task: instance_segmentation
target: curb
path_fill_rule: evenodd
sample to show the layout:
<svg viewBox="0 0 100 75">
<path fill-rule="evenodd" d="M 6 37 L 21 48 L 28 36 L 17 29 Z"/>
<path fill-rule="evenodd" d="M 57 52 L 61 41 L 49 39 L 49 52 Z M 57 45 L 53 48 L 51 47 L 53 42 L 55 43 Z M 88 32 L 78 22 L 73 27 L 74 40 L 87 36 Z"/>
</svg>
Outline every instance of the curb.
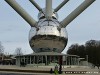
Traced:
<svg viewBox="0 0 100 75">
<path fill-rule="evenodd" d="M 50 73 L 50 71 L 38 70 L 27 70 L 15 69 L 0 69 L 0 71 L 4 71 L 15 72 L 21 72 L 34 73 Z"/>
</svg>

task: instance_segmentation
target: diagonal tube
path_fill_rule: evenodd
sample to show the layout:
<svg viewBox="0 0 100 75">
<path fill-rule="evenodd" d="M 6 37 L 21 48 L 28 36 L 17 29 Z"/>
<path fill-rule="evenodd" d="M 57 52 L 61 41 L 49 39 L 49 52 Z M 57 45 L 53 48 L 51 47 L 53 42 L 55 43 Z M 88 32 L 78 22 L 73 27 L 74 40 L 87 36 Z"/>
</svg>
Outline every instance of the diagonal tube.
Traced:
<svg viewBox="0 0 100 75">
<path fill-rule="evenodd" d="M 46 0 L 46 14 L 45 14 L 47 19 L 50 19 L 51 18 L 53 13 L 52 8 L 52 0 Z"/>
<path fill-rule="evenodd" d="M 69 0 L 64 0 L 61 4 L 54 9 L 54 12 L 56 12 L 60 10 Z"/>
<path fill-rule="evenodd" d="M 41 7 L 33 0 L 28 0 L 40 11 L 42 11 Z"/>
<path fill-rule="evenodd" d="M 26 21 L 30 24 L 31 27 L 38 27 L 36 26 L 36 22 L 24 9 L 14 0 L 5 0 L 17 13 Z"/>
<path fill-rule="evenodd" d="M 79 15 L 89 6 L 96 0 L 86 0 L 80 5 L 72 12 L 62 21 L 60 22 L 61 24 L 59 28 L 64 27 L 65 27 L 71 22 Z"/>
</svg>

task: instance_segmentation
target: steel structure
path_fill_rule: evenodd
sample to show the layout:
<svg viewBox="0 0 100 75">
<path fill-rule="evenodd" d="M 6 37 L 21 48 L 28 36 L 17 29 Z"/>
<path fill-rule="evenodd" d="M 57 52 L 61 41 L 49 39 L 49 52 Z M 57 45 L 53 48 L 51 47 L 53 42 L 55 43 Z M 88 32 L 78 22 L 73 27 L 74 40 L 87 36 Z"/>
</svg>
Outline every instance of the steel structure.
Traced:
<svg viewBox="0 0 100 75">
<path fill-rule="evenodd" d="M 67 44 L 68 38 L 66 28 L 67 25 L 71 22 L 80 14 L 89 6 L 96 0 L 86 0 L 81 4 L 72 12 L 63 20 L 60 23 L 58 20 L 58 16 L 57 11 L 58 11 L 70 0 L 64 0 L 57 8 L 53 9 L 52 8 L 52 0 L 46 0 L 46 6 L 43 10 L 34 0 L 29 0 L 39 11 L 38 18 L 38 22 L 33 19 L 20 5 L 15 1 L 17 0 L 4 0 L 22 17 L 22 18 L 28 22 L 31 27 L 31 29 L 29 35 L 29 41 L 30 45 L 34 52 L 38 53 L 39 52 L 59 52 L 59 53 L 63 51 Z"/>
</svg>

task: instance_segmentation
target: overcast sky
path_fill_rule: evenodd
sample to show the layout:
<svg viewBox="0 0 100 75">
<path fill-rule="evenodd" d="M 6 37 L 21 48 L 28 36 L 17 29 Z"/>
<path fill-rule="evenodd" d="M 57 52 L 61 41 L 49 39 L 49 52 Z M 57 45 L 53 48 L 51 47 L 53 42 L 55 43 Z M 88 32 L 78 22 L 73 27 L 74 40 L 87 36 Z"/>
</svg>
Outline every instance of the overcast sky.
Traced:
<svg viewBox="0 0 100 75">
<path fill-rule="evenodd" d="M 5 53 L 14 53 L 14 51 L 17 47 L 21 47 L 24 53 L 31 53 L 33 52 L 29 45 L 28 36 L 29 36 L 29 32 L 31 28 L 28 23 L 23 20 L 7 3 L 3 0 L 0 0 L 0 40 L 5 48 Z M 97 0 L 88 8 L 80 15 L 66 27 L 68 34 L 68 43 L 63 53 L 65 53 L 70 45 L 74 43 L 83 44 L 87 41 L 92 39 L 96 40 L 100 40 L 100 0 Z M 58 13 L 59 17 L 59 21 L 63 20 L 69 13 L 75 9 L 78 5 L 84 1 L 85 0 L 70 0 Z M 38 10 L 27 0 L 15 0 L 33 17 L 33 18 L 37 20 Z M 45 0 L 35 0 L 43 9 L 45 6 Z M 53 0 L 53 8 L 54 8 L 62 2 L 64 0 Z"/>
</svg>

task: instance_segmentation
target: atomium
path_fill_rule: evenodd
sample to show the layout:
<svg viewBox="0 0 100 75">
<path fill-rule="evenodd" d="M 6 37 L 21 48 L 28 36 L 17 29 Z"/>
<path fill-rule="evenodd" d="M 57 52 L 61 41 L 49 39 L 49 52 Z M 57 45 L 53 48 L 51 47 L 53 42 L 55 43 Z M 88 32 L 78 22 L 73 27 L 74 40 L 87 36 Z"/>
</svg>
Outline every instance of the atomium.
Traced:
<svg viewBox="0 0 100 75">
<path fill-rule="evenodd" d="M 59 53 L 63 51 L 66 46 L 68 41 L 68 37 L 66 29 L 66 26 L 72 21 L 80 14 L 89 6 L 96 0 L 86 0 L 81 4 L 73 11 L 63 20 L 61 21 L 62 22 L 58 21 L 58 16 L 57 12 L 70 0 L 64 0 L 57 8 L 53 9 L 52 8 L 52 0 L 46 0 L 46 7 L 42 9 L 34 0 L 29 0 L 39 11 L 38 17 L 38 21 L 35 21 L 21 6 L 14 0 L 5 0 L 22 18 L 27 22 L 28 22 L 31 27 L 31 29 L 29 33 L 29 42 L 30 46 L 34 52 L 38 53 L 39 52 L 59 52 Z"/>
<path fill-rule="evenodd" d="M 65 28 L 58 29 L 58 28 L 60 24 L 58 20 L 58 18 L 57 14 L 54 14 L 53 12 L 52 17 L 51 19 L 46 19 L 44 14 L 43 13 L 39 13 L 38 20 L 39 18 L 38 24 L 37 22 L 38 29 L 37 29 L 34 27 L 31 28 L 29 36 L 29 42 L 32 49 L 36 52 L 47 52 L 45 51 L 50 52 L 54 52 L 52 51 L 57 52 L 62 52 L 63 49 L 64 51 L 65 46 L 66 48 L 68 37 L 67 36 L 67 32 Z M 44 11 L 43 11 L 44 13 L 46 12 Z"/>
</svg>

